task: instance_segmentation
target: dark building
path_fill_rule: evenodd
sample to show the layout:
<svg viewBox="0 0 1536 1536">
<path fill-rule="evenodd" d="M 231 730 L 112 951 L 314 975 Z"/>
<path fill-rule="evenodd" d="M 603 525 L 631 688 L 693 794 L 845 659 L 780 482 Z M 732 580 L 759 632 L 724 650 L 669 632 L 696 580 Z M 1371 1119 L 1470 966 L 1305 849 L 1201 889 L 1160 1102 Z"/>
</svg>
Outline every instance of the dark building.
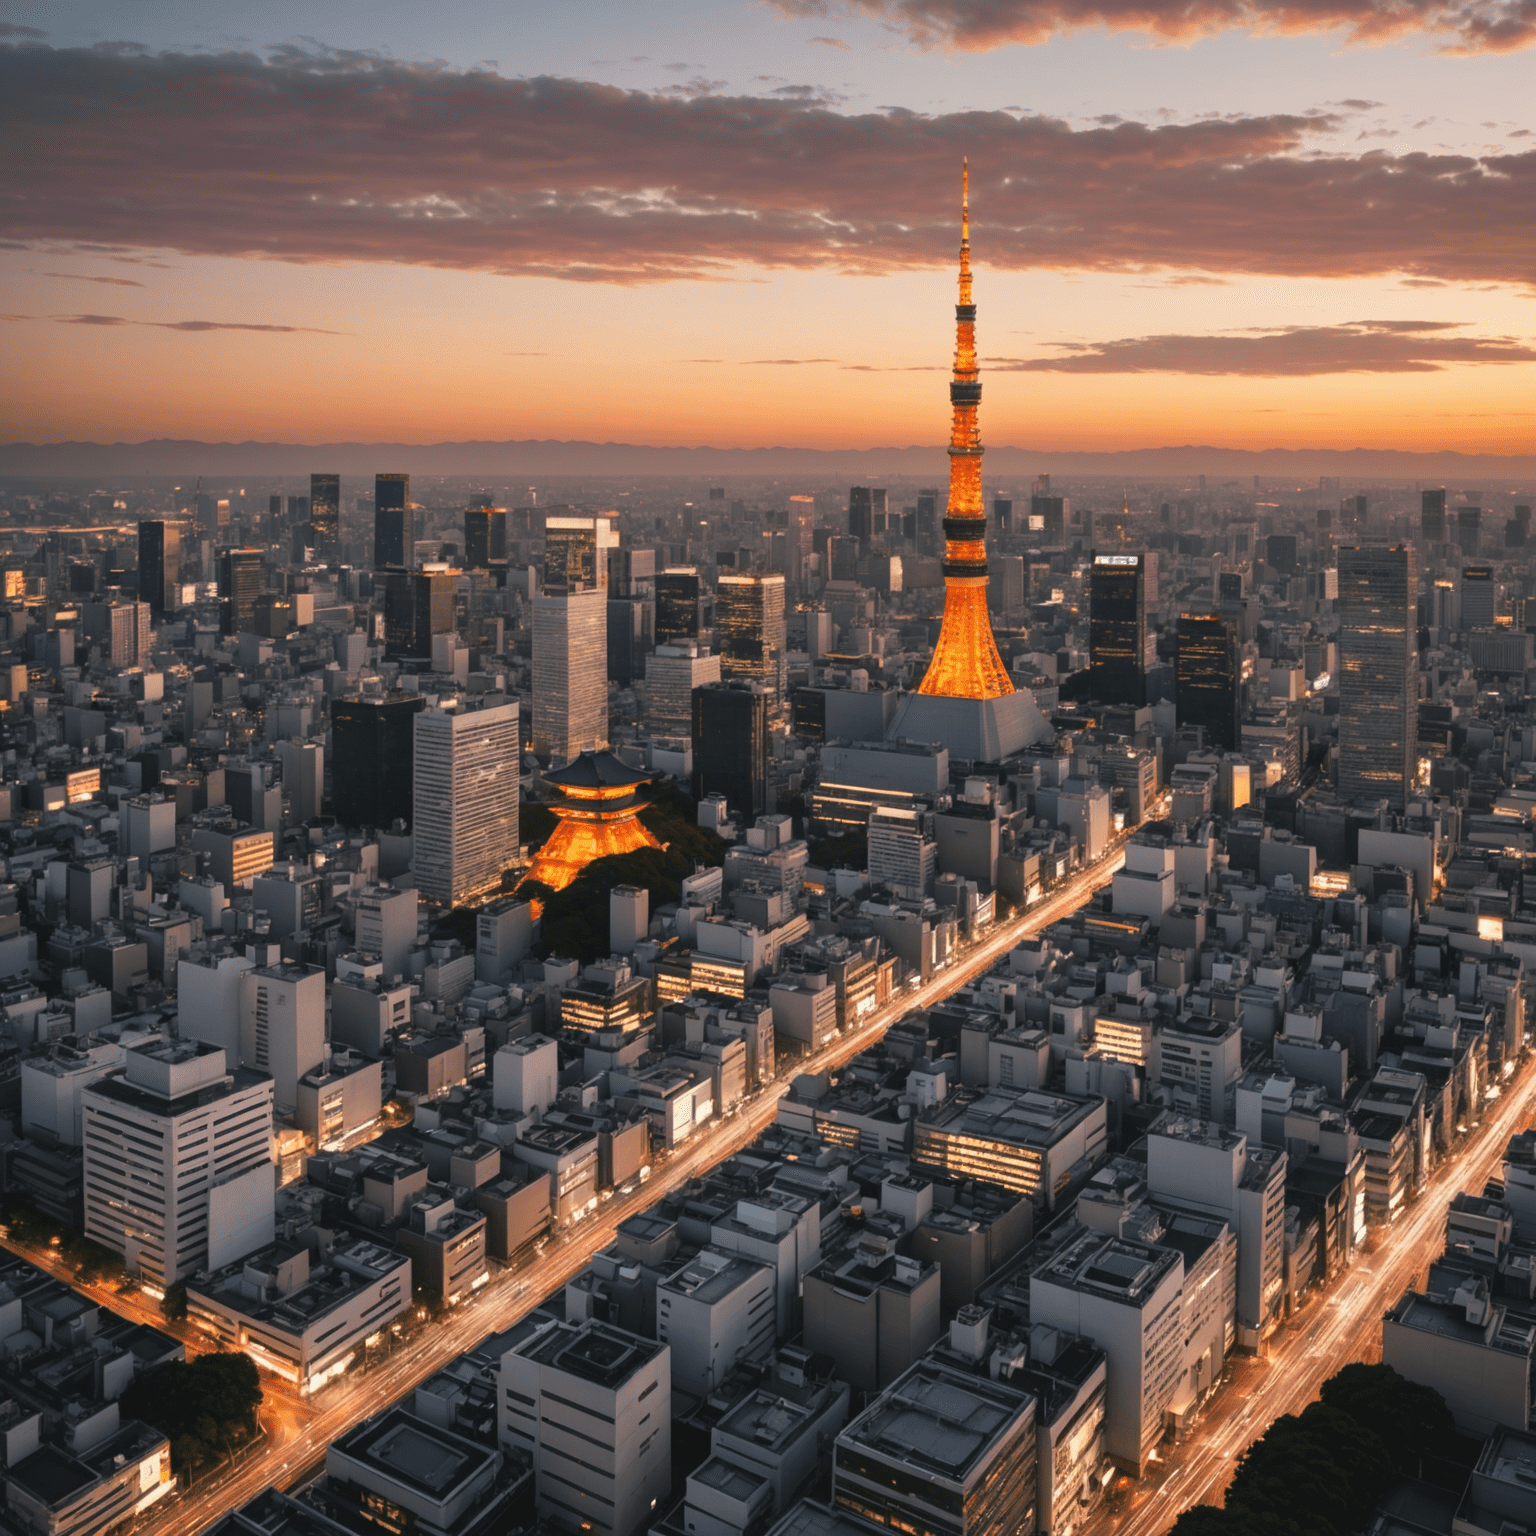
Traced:
<svg viewBox="0 0 1536 1536">
<path fill-rule="evenodd" d="M 867 548 L 873 536 L 873 517 L 872 494 L 870 487 L 855 486 L 850 488 L 847 520 L 848 534 L 860 541 L 862 546 Z"/>
<path fill-rule="evenodd" d="M 1176 668 L 1176 709 L 1178 725 L 1194 724 L 1203 727 L 1210 745 L 1222 751 L 1236 751 L 1240 743 L 1240 680 L 1238 646 L 1232 625 L 1218 615 L 1182 614 L 1178 618 Z"/>
<path fill-rule="evenodd" d="M 916 537 L 919 553 L 927 555 L 938 555 L 940 543 L 940 521 L 938 508 L 939 492 L 935 489 L 925 489 L 918 492 L 916 506 Z"/>
<path fill-rule="evenodd" d="M 697 638 L 700 632 L 701 610 L 701 583 L 697 572 L 691 569 L 668 569 L 655 576 L 656 590 L 655 638 L 658 644 L 685 637 Z"/>
<path fill-rule="evenodd" d="M 1298 542 L 1295 534 L 1274 534 L 1269 536 L 1266 542 L 1265 563 L 1278 574 L 1288 576 L 1296 573 L 1298 562 Z"/>
<path fill-rule="evenodd" d="M 409 567 L 413 562 L 413 523 L 410 500 L 409 474 L 393 473 L 380 473 L 375 476 L 374 544 L 374 568 L 378 570 L 390 567 Z"/>
<path fill-rule="evenodd" d="M 732 811 L 749 823 L 767 810 L 768 744 L 767 715 L 768 696 L 759 684 L 733 682 L 707 685 L 694 690 L 692 739 L 694 796 L 700 798 L 716 793 L 724 795 Z"/>
<path fill-rule="evenodd" d="M 393 694 L 378 700 L 356 697 L 339 699 L 331 705 L 333 812 L 344 826 L 387 828 L 397 819 L 410 821 L 413 815 L 414 767 L 414 717 L 426 704 L 421 695 Z"/>
<path fill-rule="evenodd" d="M 999 534 L 1006 536 L 1011 535 L 1013 531 L 1013 502 L 1011 498 L 995 497 L 993 501 L 993 508 L 994 518 Z"/>
<path fill-rule="evenodd" d="M 450 570 L 414 571 L 393 568 L 385 572 L 385 594 L 384 609 L 386 654 L 392 657 L 431 658 L 433 635 L 455 631 L 455 597 L 458 573 Z"/>
<path fill-rule="evenodd" d="M 644 658 L 653 646 L 654 604 L 648 597 L 609 597 L 607 604 L 607 669 L 609 679 L 619 684 L 627 684 L 644 675 Z"/>
<path fill-rule="evenodd" d="M 1121 704 L 1139 708 L 1145 705 L 1146 608 L 1144 557 L 1140 554 L 1102 553 L 1094 556 L 1090 577 L 1090 686 L 1092 697 L 1104 704 Z"/>
<path fill-rule="evenodd" d="M 308 541 L 322 561 L 334 559 L 339 555 L 340 539 L 340 474 L 311 474 L 310 509 L 310 536 Z"/>
<path fill-rule="evenodd" d="M 1475 556 L 1479 553 L 1481 528 L 1482 511 L 1481 507 L 1471 506 L 1462 506 L 1455 509 L 1456 535 L 1456 543 L 1464 555 Z"/>
<path fill-rule="evenodd" d="M 160 616 L 176 611 L 177 604 L 175 590 L 179 585 L 179 529 L 175 524 L 159 521 L 144 521 L 139 523 L 139 600 L 149 603 L 153 615 Z"/>
<path fill-rule="evenodd" d="M 1035 519 L 1041 519 L 1039 531 L 1044 543 L 1049 544 L 1063 542 L 1065 534 L 1066 498 L 1048 495 L 1032 495 L 1030 502 L 1031 530 L 1035 528 Z"/>
<path fill-rule="evenodd" d="M 1509 548 L 1524 548 L 1528 542 L 1531 512 L 1529 505 L 1515 505 L 1513 518 L 1506 523 L 1505 534 L 1505 546 Z"/>
<path fill-rule="evenodd" d="M 1417 747 L 1417 619 L 1418 573 L 1416 552 L 1411 546 L 1341 548 L 1338 563 L 1338 599 L 1340 680 L 1338 726 L 1338 789 L 1342 799 L 1374 801 L 1384 799 L 1401 809 L 1412 785 Z"/>
<path fill-rule="evenodd" d="M 224 634 L 254 633 L 256 604 L 265 586 L 262 551 L 256 549 L 229 549 L 220 556 L 218 589 L 221 602 L 221 620 Z"/>
<path fill-rule="evenodd" d="M 1444 543 L 1446 536 L 1446 491 L 1442 488 L 1421 491 L 1421 536 L 1426 543 Z"/>
<path fill-rule="evenodd" d="M 607 550 L 609 598 L 654 598 L 656 590 L 656 563 L 655 551 L 651 549 L 620 548 Z"/>
<path fill-rule="evenodd" d="M 465 568 L 485 570 L 496 564 L 506 564 L 508 557 L 506 509 L 486 506 L 472 506 L 466 509 L 464 518 Z"/>
<path fill-rule="evenodd" d="M 1219 572 L 1218 577 L 1218 600 L 1223 603 L 1234 602 L 1241 602 L 1243 598 L 1243 574 L 1239 572 Z"/>
</svg>

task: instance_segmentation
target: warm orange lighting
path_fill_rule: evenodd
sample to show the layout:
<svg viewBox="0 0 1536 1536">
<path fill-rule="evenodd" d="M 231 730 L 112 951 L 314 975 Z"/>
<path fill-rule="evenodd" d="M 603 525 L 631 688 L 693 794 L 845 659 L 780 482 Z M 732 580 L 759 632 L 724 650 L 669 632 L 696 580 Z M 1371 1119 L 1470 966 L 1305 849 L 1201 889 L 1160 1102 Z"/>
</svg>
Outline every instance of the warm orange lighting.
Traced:
<svg viewBox="0 0 1536 1536">
<path fill-rule="evenodd" d="M 921 694 L 986 700 L 1015 692 L 997 647 L 988 612 L 988 585 L 979 426 L 980 385 L 975 346 L 975 313 L 970 266 L 967 163 L 963 169 L 962 211 L 956 353 L 951 386 L 952 420 L 949 493 L 945 520 L 945 612 L 934 656 L 918 690 Z"/>
<path fill-rule="evenodd" d="M 638 820 L 638 807 L 611 819 L 588 820 L 558 806 L 552 807 L 560 822 L 535 859 L 528 878 L 557 891 L 569 885 L 588 864 L 603 857 L 634 852 L 644 848 L 660 848 L 660 843 Z"/>
</svg>

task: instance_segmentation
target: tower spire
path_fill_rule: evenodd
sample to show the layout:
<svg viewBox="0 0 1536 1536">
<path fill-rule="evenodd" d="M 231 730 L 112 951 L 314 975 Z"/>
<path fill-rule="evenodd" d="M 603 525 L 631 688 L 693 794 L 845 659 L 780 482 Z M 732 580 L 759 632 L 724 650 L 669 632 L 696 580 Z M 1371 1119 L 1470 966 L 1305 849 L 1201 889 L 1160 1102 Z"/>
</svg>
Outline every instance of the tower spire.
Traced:
<svg viewBox="0 0 1536 1536">
<path fill-rule="evenodd" d="M 979 434 L 980 385 L 975 342 L 975 318 L 970 261 L 968 157 L 962 163 L 962 216 L 956 313 L 956 349 L 951 385 L 950 487 L 945 517 L 945 613 L 934 655 L 918 691 L 923 694 L 987 700 L 1014 692 L 997 647 L 988 611 L 988 572 L 985 543 L 986 524 L 981 475 L 982 447 Z"/>
</svg>

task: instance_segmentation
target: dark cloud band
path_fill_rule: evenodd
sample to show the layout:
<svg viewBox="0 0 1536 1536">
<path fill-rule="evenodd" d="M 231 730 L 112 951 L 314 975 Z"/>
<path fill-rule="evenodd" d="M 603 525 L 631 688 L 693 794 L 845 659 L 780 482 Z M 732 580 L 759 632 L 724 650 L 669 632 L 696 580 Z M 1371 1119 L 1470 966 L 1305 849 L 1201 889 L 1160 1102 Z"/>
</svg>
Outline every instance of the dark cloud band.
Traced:
<svg viewBox="0 0 1536 1536">
<path fill-rule="evenodd" d="M 998 112 L 849 114 L 798 98 L 649 94 L 559 78 L 516 79 L 346 55 L 214 56 L 0 46 L 0 235 L 12 245 L 74 246 L 108 252 L 159 250 L 308 262 L 393 262 L 609 282 L 728 277 L 744 266 L 884 272 L 952 261 L 956 166 L 969 153 L 978 255 L 989 267 L 1347 276 L 1398 272 L 1426 280 L 1536 282 L 1536 155 L 1323 154 L 1317 146 L 1339 119 L 1320 113 L 1254 116 L 1158 126 L 1113 120 L 1077 130 L 1055 119 Z"/>
</svg>

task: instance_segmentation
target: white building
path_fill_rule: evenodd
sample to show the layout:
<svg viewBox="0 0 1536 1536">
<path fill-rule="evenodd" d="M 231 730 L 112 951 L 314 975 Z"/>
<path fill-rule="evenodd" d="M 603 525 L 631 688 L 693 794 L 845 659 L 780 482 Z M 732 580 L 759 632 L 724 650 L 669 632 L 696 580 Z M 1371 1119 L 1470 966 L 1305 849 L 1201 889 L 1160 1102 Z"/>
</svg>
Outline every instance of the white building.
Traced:
<svg viewBox="0 0 1536 1536">
<path fill-rule="evenodd" d="M 562 1322 L 540 1331 L 503 1357 L 499 1375 L 498 1428 L 501 1444 L 521 1448 L 534 1458 L 538 1511 L 541 1519 L 606 1536 L 632 1536 L 654 1521 L 671 1484 L 671 1361 L 668 1347 L 593 1319 L 578 1326 Z"/>
<path fill-rule="evenodd" d="M 156 794 L 135 796 L 124 802 L 122 810 L 122 850 L 125 856 L 146 859 L 154 853 L 175 848 L 176 807 L 174 802 Z"/>
<path fill-rule="evenodd" d="M 1125 865 L 1113 876 L 1113 903 L 1116 916 L 1147 917 L 1154 927 L 1159 927 L 1165 914 L 1173 907 L 1177 892 L 1174 849 L 1170 846 L 1132 839 L 1125 847 Z"/>
<path fill-rule="evenodd" d="M 917 899 L 930 894 L 937 863 L 937 843 L 926 835 L 923 812 L 909 808 L 877 806 L 870 814 L 867 825 L 868 851 L 868 872 L 872 885 L 889 887 L 898 897 Z"/>
<path fill-rule="evenodd" d="M 61 1144 L 80 1146 L 82 1137 L 82 1098 L 85 1088 L 122 1066 L 126 1052 L 120 1044 L 97 1038 L 89 1038 L 74 1045 L 56 1044 L 47 1056 L 26 1059 L 21 1066 L 22 1132 L 27 1137 L 42 1136 Z"/>
<path fill-rule="evenodd" d="M 532 672 L 532 750 L 558 768 L 575 759 L 582 751 L 604 749 L 608 744 L 607 685 L 607 583 L 608 551 L 619 546 L 614 524 L 607 518 L 550 517 L 545 520 L 545 587 L 533 601 Z"/>
<path fill-rule="evenodd" d="M 740 1361 L 765 1357 L 774 1347 L 776 1335 L 776 1273 L 771 1267 L 706 1247 L 656 1287 L 657 1338 L 671 1349 L 673 1386 L 678 1390 L 702 1398 L 714 1390 Z"/>
<path fill-rule="evenodd" d="M 516 857 L 519 825 L 519 707 L 514 703 L 475 710 L 424 710 L 414 718 L 414 802 L 413 847 L 417 889 L 428 899 L 451 907 L 498 888 L 502 873 Z"/>
<path fill-rule="evenodd" d="M 478 982 L 504 984 L 512 980 L 518 967 L 530 948 L 532 940 L 532 909 L 527 901 L 510 898 L 483 907 L 478 914 L 475 956 L 475 977 Z"/>
<path fill-rule="evenodd" d="M 229 953 L 177 960 L 177 1032 L 182 1039 L 199 1040 L 224 1050 L 232 1064 L 240 1061 L 240 1025 L 243 1014 L 242 994 L 256 961 L 247 955 Z"/>
<path fill-rule="evenodd" d="M 398 890 L 387 886 L 369 885 L 358 894 L 355 905 L 355 947 L 359 952 L 378 956 L 382 966 L 382 979 L 389 980 L 406 974 L 409 955 L 417 940 L 419 899 L 416 890 Z"/>
<path fill-rule="evenodd" d="M 298 1104 L 298 1080 L 325 1064 L 325 971 L 317 967 L 285 963 L 256 969 L 250 985 L 243 990 L 240 1032 L 240 1061 L 243 1066 L 272 1076 L 276 1110 L 289 1115 Z"/>
<path fill-rule="evenodd" d="M 559 1090 L 558 1050 L 554 1039 L 533 1034 L 510 1042 L 499 1049 L 493 1059 L 493 1107 L 521 1114 L 540 1115 L 554 1104 Z"/>
<path fill-rule="evenodd" d="M 289 807 L 289 824 L 300 824 L 319 816 L 323 802 L 324 748 L 319 743 L 285 739 L 277 743 L 277 751 L 282 767 L 282 788 Z"/>
<path fill-rule="evenodd" d="M 85 1235 L 123 1255 L 126 1269 L 164 1286 L 200 1269 L 220 1267 L 273 1240 L 275 1171 L 272 1161 L 273 1092 L 271 1079 L 253 1072 L 227 1070 L 224 1051 L 198 1041 L 148 1043 L 128 1050 L 123 1071 L 92 1084 L 82 1093 Z"/>
<path fill-rule="evenodd" d="M 695 641 L 681 638 L 657 646 L 647 659 L 645 677 L 646 725 L 652 735 L 664 737 L 690 737 L 692 728 L 692 695 L 694 689 L 721 681 L 720 657 Z"/>
</svg>

